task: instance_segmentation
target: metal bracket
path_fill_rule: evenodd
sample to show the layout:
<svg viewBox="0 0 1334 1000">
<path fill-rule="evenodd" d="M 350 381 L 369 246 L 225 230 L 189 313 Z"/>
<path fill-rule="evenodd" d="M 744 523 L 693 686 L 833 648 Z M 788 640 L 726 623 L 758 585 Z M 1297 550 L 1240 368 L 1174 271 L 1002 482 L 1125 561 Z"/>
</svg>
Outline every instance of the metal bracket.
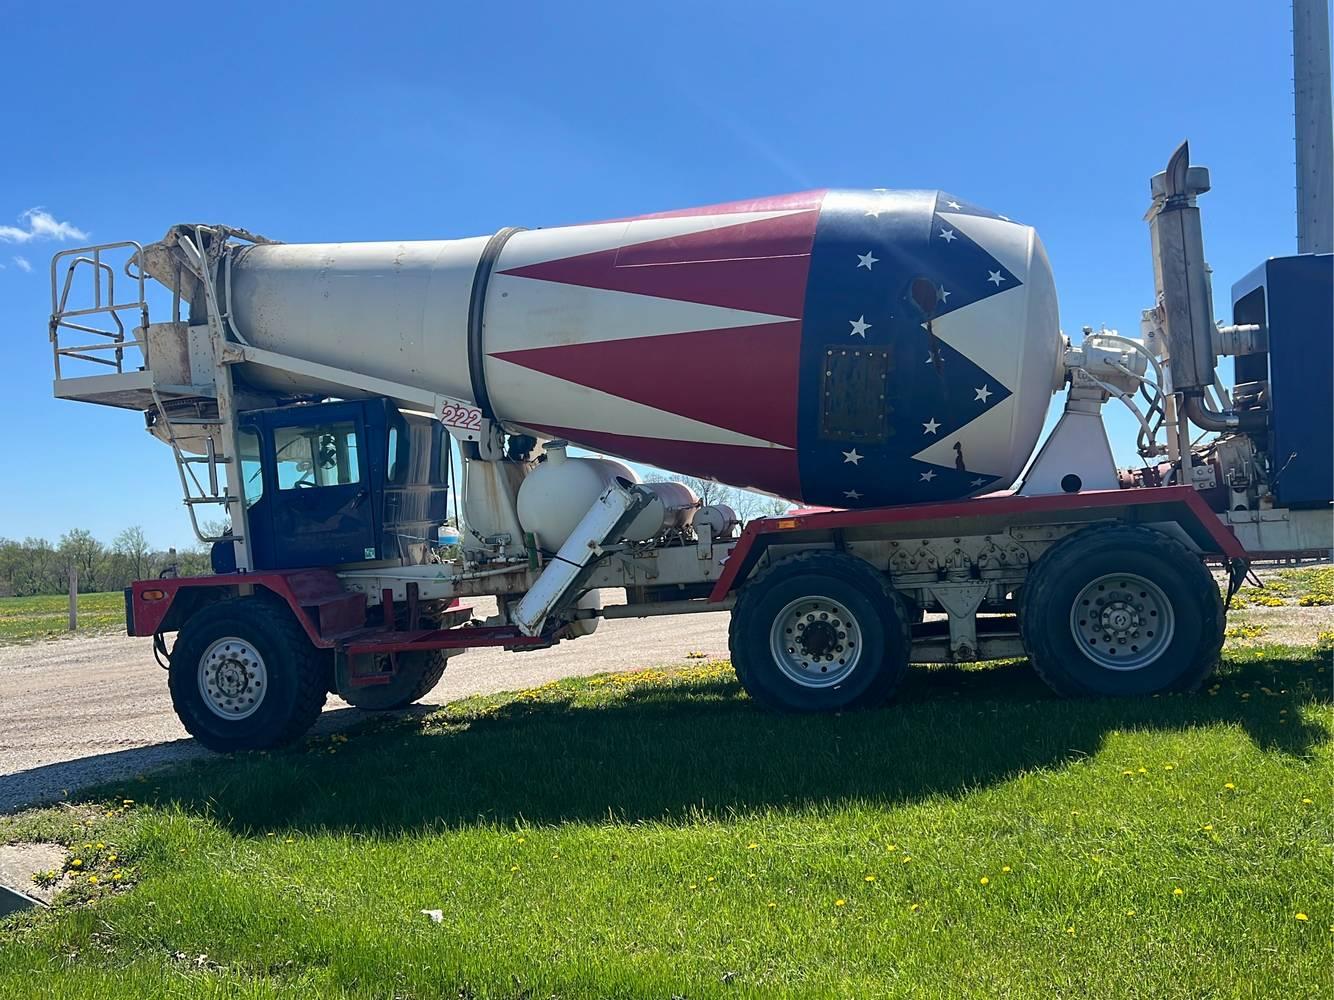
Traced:
<svg viewBox="0 0 1334 1000">
<path fill-rule="evenodd" d="M 956 662 L 971 661 L 977 659 L 978 645 L 976 630 L 976 612 L 989 589 L 989 584 L 982 582 L 963 583 L 939 583 L 929 588 L 932 596 L 947 613 L 949 621 L 951 655 Z"/>
</svg>

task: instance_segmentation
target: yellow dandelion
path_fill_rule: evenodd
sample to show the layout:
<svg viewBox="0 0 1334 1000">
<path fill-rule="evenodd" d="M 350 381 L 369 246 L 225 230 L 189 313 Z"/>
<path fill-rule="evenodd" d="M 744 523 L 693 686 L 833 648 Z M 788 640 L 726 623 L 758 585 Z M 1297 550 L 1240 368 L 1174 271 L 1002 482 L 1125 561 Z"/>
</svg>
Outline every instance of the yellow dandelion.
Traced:
<svg viewBox="0 0 1334 1000">
<path fill-rule="evenodd" d="M 846 900 L 841 898 L 835 901 L 834 905 L 837 907 L 842 907 L 846 905 Z"/>
<path fill-rule="evenodd" d="M 122 881 L 124 875 L 120 872 L 115 872 L 112 876 L 112 880 L 117 882 Z"/>
<path fill-rule="evenodd" d="M 1173 764 L 1164 764 L 1164 770 L 1170 771 L 1175 769 Z"/>
<path fill-rule="evenodd" d="M 697 884 L 693 883 L 689 885 L 690 890 L 695 890 L 698 888 Z"/>
<path fill-rule="evenodd" d="M 1080 811 L 1078 810 L 1071 810 L 1071 815 L 1076 816 L 1080 815 Z"/>
<path fill-rule="evenodd" d="M 758 849 L 760 845 L 756 842 L 752 842 L 748 843 L 746 849 L 751 850 Z"/>
<path fill-rule="evenodd" d="M 511 866 L 510 871 L 512 872 L 516 872 L 519 870 L 520 866 L 516 864 Z"/>
<path fill-rule="evenodd" d="M 526 838 L 522 837 L 517 838 L 517 843 L 522 844 L 526 842 Z"/>
<path fill-rule="evenodd" d="M 95 845 L 97 850 L 104 850 L 106 847 L 105 843 L 99 842 Z"/>
<path fill-rule="evenodd" d="M 716 881 L 716 877 L 712 876 L 708 876 L 705 881 L 710 883 Z"/>
<path fill-rule="evenodd" d="M 1173 895 L 1179 897 L 1184 895 L 1184 890 L 1179 887 L 1175 887 L 1173 891 Z"/>
<path fill-rule="evenodd" d="M 1125 911 L 1126 916 L 1129 917 L 1134 916 L 1137 912 L 1133 909 L 1129 909 Z"/>
<path fill-rule="evenodd" d="M 921 905 L 916 903 L 915 903 L 910 906 L 910 912 L 915 913 L 921 911 Z"/>
<path fill-rule="evenodd" d="M 1211 831 L 1214 829 L 1213 824 L 1206 824 L 1201 828 L 1205 831 Z"/>
<path fill-rule="evenodd" d="M 1126 769 L 1121 772 L 1123 776 L 1133 776 L 1134 772 L 1130 769 Z"/>
<path fill-rule="evenodd" d="M 776 908 L 777 903 L 772 901 L 768 903 L 768 908 Z"/>
<path fill-rule="evenodd" d="M 1234 783 L 1228 782 L 1223 786 L 1227 790 L 1235 790 L 1236 787 Z"/>
<path fill-rule="evenodd" d="M 1004 873 L 1010 873 L 1012 870 L 1011 866 L 1006 865 L 1000 870 Z"/>
<path fill-rule="evenodd" d="M 1313 800 L 1308 797 L 1304 797 L 1301 801 L 1303 805 L 1309 805 L 1313 804 Z"/>
<path fill-rule="evenodd" d="M 1303 912 L 1298 912 L 1295 916 L 1296 920 L 1304 922 L 1309 920 L 1308 915 Z"/>
<path fill-rule="evenodd" d="M 76 868 L 82 867 L 83 863 L 82 859 L 76 858 L 71 861 L 71 867 Z"/>
<path fill-rule="evenodd" d="M 990 880 L 988 876 L 982 876 L 980 879 L 980 884 L 984 886 L 989 884 Z"/>
<path fill-rule="evenodd" d="M 891 852 L 898 851 L 898 845 L 892 843 L 887 845 L 886 850 Z"/>
<path fill-rule="evenodd" d="M 877 877 L 873 874 L 869 874 L 864 877 L 864 881 L 868 883 L 875 882 Z"/>
<path fill-rule="evenodd" d="M 904 855 L 902 859 L 901 858 L 901 863 L 905 864 L 910 862 L 912 859 L 910 855 Z"/>
<path fill-rule="evenodd" d="M 99 880 L 96 875 L 90 875 L 86 877 L 89 884 L 97 884 Z"/>
<path fill-rule="evenodd" d="M 1066 933 L 1070 936 L 1075 936 L 1076 932 L 1074 926 L 1066 927 Z"/>
<path fill-rule="evenodd" d="M 1147 774 L 1147 768 L 1141 767 L 1137 769 L 1137 773 L 1142 774 Z"/>
</svg>

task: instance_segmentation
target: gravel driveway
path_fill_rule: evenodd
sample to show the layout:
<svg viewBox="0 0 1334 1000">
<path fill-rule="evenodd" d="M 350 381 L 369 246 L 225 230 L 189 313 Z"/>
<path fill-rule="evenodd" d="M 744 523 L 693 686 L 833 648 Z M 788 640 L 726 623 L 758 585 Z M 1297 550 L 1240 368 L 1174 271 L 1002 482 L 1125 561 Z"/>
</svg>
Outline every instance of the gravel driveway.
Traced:
<svg viewBox="0 0 1334 1000">
<path fill-rule="evenodd" d="M 99 782 L 135 774 L 155 766 L 208 754 L 188 737 L 172 711 L 164 674 L 152 657 L 151 639 L 103 635 L 0 648 L 0 814 Z M 452 658 L 444 680 L 422 703 L 440 704 L 469 695 L 530 687 L 558 678 L 684 662 L 688 652 L 701 651 L 714 658 L 727 656 L 727 612 L 636 620 L 603 620 L 595 634 L 548 649 L 520 654 L 481 648 Z M 331 697 L 315 732 L 349 725 L 366 715 Z M 480 616 L 491 613 L 484 601 L 470 602 Z"/>
</svg>

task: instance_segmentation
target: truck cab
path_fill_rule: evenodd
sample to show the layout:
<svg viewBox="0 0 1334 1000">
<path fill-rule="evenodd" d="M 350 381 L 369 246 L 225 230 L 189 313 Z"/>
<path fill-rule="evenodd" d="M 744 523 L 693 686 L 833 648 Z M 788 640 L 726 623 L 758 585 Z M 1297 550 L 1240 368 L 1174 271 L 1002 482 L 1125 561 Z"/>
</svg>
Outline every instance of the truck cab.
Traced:
<svg viewBox="0 0 1334 1000">
<path fill-rule="evenodd" d="M 387 398 L 306 404 L 248 411 L 238 419 L 237 442 L 253 563 L 256 570 L 343 566 L 392 560 L 397 565 L 417 565 L 439 541 L 439 527 L 445 521 L 450 459 L 440 424 L 427 418 L 402 412 Z M 213 546 L 214 571 L 229 572 L 236 568 L 232 542 L 224 539 Z"/>
</svg>

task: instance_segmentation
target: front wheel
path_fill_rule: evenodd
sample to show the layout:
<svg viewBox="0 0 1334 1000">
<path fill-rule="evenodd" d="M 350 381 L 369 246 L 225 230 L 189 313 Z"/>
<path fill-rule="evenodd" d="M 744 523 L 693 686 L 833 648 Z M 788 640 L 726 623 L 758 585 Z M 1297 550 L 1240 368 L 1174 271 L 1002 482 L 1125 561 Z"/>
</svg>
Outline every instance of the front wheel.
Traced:
<svg viewBox="0 0 1334 1000">
<path fill-rule="evenodd" d="M 1218 663 L 1223 641 L 1224 612 L 1219 589 L 1201 560 L 1175 540 L 1159 532 L 1140 527 L 1114 526 L 1088 529 L 1065 540 L 1043 555 L 1033 568 L 1020 596 L 1019 620 L 1024 644 L 1039 675 L 1057 692 L 1069 696 L 1130 696 L 1195 689 Z"/>
<path fill-rule="evenodd" d="M 729 636 L 733 665 L 742 684 L 758 703 L 781 710 L 807 712 L 834 711 L 884 702 L 907 671 L 911 643 L 910 626 L 902 603 L 884 576 L 860 559 L 829 551 L 804 552 L 776 563 L 743 587 L 733 612 Z"/>
<path fill-rule="evenodd" d="M 210 604 L 188 620 L 180 630 L 169 660 L 168 683 L 175 711 L 188 732 L 211 751 L 224 752 L 264 749 L 290 743 L 300 738 L 317 719 L 326 698 L 327 664 L 286 608 L 267 598 L 250 596 Z"/>
</svg>

